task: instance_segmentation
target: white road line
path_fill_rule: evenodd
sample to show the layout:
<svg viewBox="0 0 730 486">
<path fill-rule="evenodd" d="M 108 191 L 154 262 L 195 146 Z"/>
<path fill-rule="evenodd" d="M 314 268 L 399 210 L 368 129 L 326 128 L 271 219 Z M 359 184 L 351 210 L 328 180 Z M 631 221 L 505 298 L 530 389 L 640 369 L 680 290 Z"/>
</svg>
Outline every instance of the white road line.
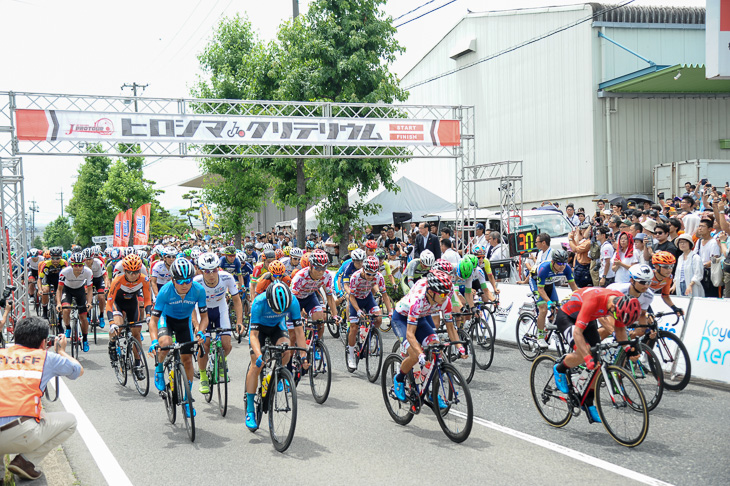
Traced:
<svg viewBox="0 0 730 486">
<path fill-rule="evenodd" d="M 59 391 L 60 398 L 67 412 L 72 413 L 76 417 L 78 422 L 77 429 L 100 470 L 109 485 L 114 486 L 124 486 L 132 484 L 119 464 L 65 383 L 62 378 L 59 382 Z"/>
<path fill-rule="evenodd" d="M 582 462 L 645 484 L 655 486 L 672 486 L 671 484 L 642 474 L 586 454 L 569 448 L 495 423 L 475 416 L 473 421 L 478 424 L 523 440 Z M 466 418 L 465 414 L 454 411 L 455 414 Z"/>
</svg>

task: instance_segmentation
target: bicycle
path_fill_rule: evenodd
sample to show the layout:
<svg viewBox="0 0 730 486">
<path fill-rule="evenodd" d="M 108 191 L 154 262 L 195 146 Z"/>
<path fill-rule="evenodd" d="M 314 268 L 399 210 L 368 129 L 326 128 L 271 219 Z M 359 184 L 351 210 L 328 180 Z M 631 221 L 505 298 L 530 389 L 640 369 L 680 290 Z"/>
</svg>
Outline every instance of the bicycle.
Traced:
<svg viewBox="0 0 730 486">
<path fill-rule="evenodd" d="M 298 387 L 302 374 L 308 374 L 310 385 L 314 399 L 317 403 L 322 404 L 327 400 L 331 386 L 331 371 L 332 367 L 329 353 L 324 341 L 319 338 L 318 327 L 323 321 L 319 320 L 312 321 L 308 320 L 305 329 L 305 335 L 309 349 L 307 352 L 307 359 L 310 364 L 308 369 L 304 370 L 300 354 L 295 352 L 292 361 L 292 372 L 295 383 Z"/>
<path fill-rule="evenodd" d="M 595 390 L 595 404 L 602 423 L 609 434 L 616 442 L 627 447 L 635 447 L 643 442 L 648 432 L 649 424 L 649 410 L 644 396 L 637 382 L 626 369 L 613 365 L 610 349 L 629 344 L 638 348 L 638 340 L 615 342 L 593 346 L 590 352 L 600 365 L 591 371 L 575 368 L 567 370 L 569 391 L 567 395 L 558 390 L 554 378 L 555 356 L 543 354 L 534 360 L 530 372 L 530 381 L 532 397 L 539 413 L 548 424 L 557 428 L 565 426 L 573 416 L 579 416 L 584 407 L 589 424 L 593 422 L 584 404 L 590 391 Z M 616 430 L 622 425 L 633 430 L 620 432 Z M 582 385 L 580 378 L 588 372 Z"/>
<path fill-rule="evenodd" d="M 291 444 L 296 426 L 297 412 L 297 402 L 296 387 L 292 385 L 294 381 L 291 373 L 282 363 L 282 355 L 288 351 L 307 351 L 306 349 L 284 345 L 269 345 L 264 346 L 262 354 L 264 363 L 259 374 L 257 391 L 254 397 L 254 405 L 257 425 L 260 425 L 263 413 L 268 413 L 269 432 L 275 449 L 279 452 L 284 452 Z"/>
<path fill-rule="evenodd" d="M 641 339 L 654 353 L 658 359 L 664 373 L 664 387 L 670 390 L 677 391 L 683 390 L 689 382 L 691 377 L 691 363 L 687 349 L 683 342 L 675 333 L 658 328 L 658 319 L 665 316 L 676 315 L 675 323 L 670 324 L 673 328 L 679 321 L 680 315 L 676 312 L 655 313 L 651 312 L 647 313 L 648 322 L 646 326 L 635 326 L 648 328 L 645 335 Z"/>
<path fill-rule="evenodd" d="M 91 307 L 89 311 L 88 321 L 91 329 L 90 329 L 93 333 L 94 340 L 94 344 L 97 344 L 97 329 L 99 322 L 99 307 L 98 298 L 96 293 L 94 293 Z"/>
<path fill-rule="evenodd" d="M 634 362 L 629 359 L 623 348 L 619 348 L 615 359 L 614 364 L 628 370 L 639 385 L 646 400 L 649 412 L 654 410 L 659 403 L 663 395 L 664 381 L 664 374 L 659 361 L 654 352 L 645 343 L 640 343 L 640 357 L 638 361 Z"/>
<path fill-rule="evenodd" d="M 463 342 L 429 344 L 423 349 L 428 361 L 424 367 L 416 366 L 406 375 L 404 385 L 406 401 L 401 401 L 395 396 L 394 387 L 395 375 L 399 373 L 403 358 L 397 354 L 391 354 L 385 359 L 381 383 L 383 398 L 389 414 L 397 424 L 405 426 L 419 413 L 424 405 L 432 409 L 442 430 L 451 441 L 458 443 L 463 442 L 469 437 L 473 424 L 473 404 L 469 388 L 461 373 L 451 364 L 444 361 L 441 356 L 450 347 Z"/>
<path fill-rule="evenodd" d="M 516 324 L 516 338 L 518 347 L 525 360 L 532 361 L 544 351 L 538 346 L 537 308 L 537 297 L 531 292 L 527 295 L 533 299 L 534 305 L 532 310 L 523 312 L 519 315 Z M 561 336 L 554 324 L 557 314 L 557 307 L 556 303 L 548 302 L 548 311 L 545 322 L 545 339 L 549 344 L 554 335 Z M 559 342 L 563 337 L 558 337 Z"/>
<path fill-rule="evenodd" d="M 376 302 L 377 306 L 381 309 L 382 320 L 380 328 L 381 333 L 385 333 L 391 331 L 391 326 L 390 315 L 387 311 L 382 294 L 376 296 Z"/>
<path fill-rule="evenodd" d="M 493 315 L 489 309 L 491 302 L 476 302 L 471 312 L 472 314 L 467 330 L 476 365 L 482 370 L 488 369 L 491 365 L 493 360 L 496 335 L 493 327 L 496 326 Z M 485 311 L 491 317 L 491 325 L 489 319 L 485 318 Z"/>
<path fill-rule="evenodd" d="M 241 295 L 242 307 L 242 330 L 240 333 L 236 325 L 233 325 L 231 330 L 233 338 L 240 344 L 244 338 L 248 335 L 250 319 L 250 304 L 245 292 L 242 291 L 238 294 Z M 228 305 L 230 322 L 236 322 L 236 317 L 234 305 L 231 305 L 230 299 L 230 295 L 227 295 L 227 301 Z"/>
<path fill-rule="evenodd" d="M 471 383 L 476 367 L 475 355 L 468 327 L 464 330 L 463 325 L 459 327 L 454 320 L 453 324 L 456 328 L 459 342 L 463 343 L 465 350 L 465 358 L 460 354 L 456 345 L 447 349 L 446 357 L 447 361 L 457 368 L 465 378 L 467 383 Z M 436 330 L 437 335 L 445 335 L 444 339 L 448 342 L 450 341 L 447 331 L 446 324 L 442 318 L 440 327 Z M 451 315 L 455 318 L 462 316 L 472 316 L 470 312 L 465 313 L 454 313 Z"/>
<path fill-rule="evenodd" d="M 221 416 L 225 417 L 227 412 L 228 394 L 228 383 L 229 379 L 226 359 L 221 338 L 224 332 L 230 331 L 229 329 L 213 328 L 210 332 L 215 334 L 215 338 L 212 338 L 208 360 L 206 369 L 210 385 L 208 394 L 204 394 L 206 402 L 210 403 L 213 395 L 213 386 L 216 387 L 220 412 Z"/>
<path fill-rule="evenodd" d="M 135 327 L 140 327 L 147 322 L 145 320 L 137 322 L 127 323 L 121 326 L 114 325 L 110 328 L 110 332 L 116 328 L 119 330 L 116 340 L 116 360 L 112 360 L 111 365 L 114 371 L 118 381 L 122 386 L 126 386 L 128 371 L 131 371 L 132 376 L 136 389 L 141 396 L 146 397 L 149 391 L 149 370 L 145 355 L 141 344 L 139 340 L 133 336 L 131 329 Z M 135 364 L 135 360 L 139 360 L 139 365 Z M 140 371 L 142 376 L 137 376 Z"/>
<path fill-rule="evenodd" d="M 183 343 L 175 343 L 164 347 L 156 346 L 156 351 L 169 351 L 163 362 L 163 376 L 165 380 L 165 388 L 158 393 L 165 403 L 168 419 L 172 425 L 176 423 L 176 407 L 181 405 L 183 418 L 188 436 L 193 443 L 195 439 L 195 411 L 193 405 L 194 399 L 192 398 L 190 386 L 181 357 L 182 350 L 191 349 L 198 345 L 197 340 Z M 159 364 L 157 352 L 155 354 L 155 365 Z M 189 411 L 189 417 L 185 410 L 186 405 Z M 199 352 L 204 353 L 203 349 L 199 347 Z"/>
<path fill-rule="evenodd" d="M 361 359 L 364 359 L 366 364 L 366 372 L 368 379 L 371 383 L 375 383 L 379 375 L 383 360 L 383 341 L 381 332 L 374 324 L 370 315 L 366 314 L 359 317 L 358 325 L 359 327 L 356 338 L 356 351 L 355 355 L 356 365 L 353 369 L 349 365 L 346 347 L 345 352 L 345 362 L 348 372 L 353 373 L 357 370 L 357 365 Z M 348 324 L 346 336 L 349 335 L 350 326 Z"/>
<path fill-rule="evenodd" d="M 487 301 L 481 300 L 485 293 L 480 290 L 477 294 L 478 301 L 474 302 L 481 304 L 479 308 L 485 321 L 490 325 L 492 332 L 492 339 L 496 340 L 497 329 L 496 324 L 496 319 L 494 316 L 499 309 L 499 294 L 495 294 L 495 300 Z"/>
<path fill-rule="evenodd" d="M 81 334 L 78 310 L 75 305 L 75 298 L 72 301 L 72 308 L 69 319 L 69 328 L 71 331 L 70 341 L 71 347 L 71 356 L 78 360 L 80 355 L 81 345 Z"/>
</svg>

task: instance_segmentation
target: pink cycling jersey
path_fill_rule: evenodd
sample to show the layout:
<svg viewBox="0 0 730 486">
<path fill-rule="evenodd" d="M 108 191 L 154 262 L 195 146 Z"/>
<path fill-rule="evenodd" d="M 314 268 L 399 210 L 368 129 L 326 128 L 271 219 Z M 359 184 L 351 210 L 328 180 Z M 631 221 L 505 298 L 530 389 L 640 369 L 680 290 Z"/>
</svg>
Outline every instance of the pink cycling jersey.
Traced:
<svg viewBox="0 0 730 486">
<path fill-rule="evenodd" d="M 427 289 L 427 279 L 420 279 L 414 286 L 407 295 L 400 300 L 396 305 L 395 310 L 400 314 L 407 317 L 409 324 L 415 325 L 420 318 L 443 312 L 445 321 L 449 322 L 453 320 L 452 315 L 452 308 L 450 296 L 440 305 L 436 303 L 432 304 L 429 303 L 426 295 Z"/>
<path fill-rule="evenodd" d="M 350 295 L 360 300 L 366 298 L 372 290 L 373 285 L 377 284 L 380 289 L 385 289 L 385 284 L 384 277 L 379 272 L 375 275 L 374 279 L 370 281 L 366 280 L 362 273 L 363 272 L 362 268 L 354 273 L 350 278 L 349 284 L 350 288 Z"/>
<path fill-rule="evenodd" d="M 332 276 L 329 272 L 325 271 L 323 277 L 317 280 L 313 279 L 310 274 L 310 268 L 308 267 L 297 272 L 292 281 L 291 286 L 291 291 L 297 298 L 302 299 L 306 298 L 313 294 L 318 288 L 323 287 L 327 295 L 332 295 L 333 291 L 333 280 Z"/>
</svg>

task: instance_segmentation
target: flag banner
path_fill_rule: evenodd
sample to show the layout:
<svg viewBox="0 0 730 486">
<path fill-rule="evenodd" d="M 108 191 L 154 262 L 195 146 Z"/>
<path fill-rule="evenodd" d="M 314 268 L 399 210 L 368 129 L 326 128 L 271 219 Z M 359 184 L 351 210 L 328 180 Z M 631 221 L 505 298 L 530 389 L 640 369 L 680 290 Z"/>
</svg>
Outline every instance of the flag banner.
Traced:
<svg viewBox="0 0 730 486">
<path fill-rule="evenodd" d="M 149 238 L 150 215 L 151 211 L 151 203 L 147 203 L 138 208 L 134 215 L 134 245 L 147 245 Z"/>
<path fill-rule="evenodd" d="M 125 247 L 129 245 L 129 236 L 130 238 L 132 220 L 133 216 L 132 209 L 130 208 L 124 213 L 122 213 L 122 238 L 123 244 L 120 246 L 125 246 Z"/>
<path fill-rule="evenodd" d="M 397 147 L 420 146 L 460 146 L 460 125 L 458 120 L 414 119 L 282 117 L 260 117 L 225 115 L 200 115 L 65 111 L 55 110 L 15 110 L 18 140 L 43 141 L 79 141 L 96 142 L 105 141 L 129 143 L 164 142 L 223 145 L 332 146 L 370 146 Z"/>
<path fill-rule="evenodd" d="M 122 228 L 122 222 L 124 215 L 123 211 L 116 215 L 114 223 L 113 244 L 114 247 L 120 247 L 127 245 L 123 243 Z"/>
</svg>

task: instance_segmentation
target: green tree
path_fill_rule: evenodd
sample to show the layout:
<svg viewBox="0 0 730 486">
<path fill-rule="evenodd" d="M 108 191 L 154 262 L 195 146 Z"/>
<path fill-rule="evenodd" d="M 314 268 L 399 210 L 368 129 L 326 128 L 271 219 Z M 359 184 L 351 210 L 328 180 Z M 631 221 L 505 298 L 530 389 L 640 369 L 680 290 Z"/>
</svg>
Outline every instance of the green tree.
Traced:
<svg viewBox="0 0 730 486">
<path fill-rule="evenodd" d="M 66 249 L 70 248 L 74 241 L 74 236 L 68 218 L 59 216 L 58 218 L 45 227 L 43 239 L 48 247 L 61 246 Z"/>
<path fill-rule="evenodd" d="M 182 196 L 183 199 L 189 201 L 190 205 L 189 207 L 181 210 L 179 212 L 188 219 L 190 229 L 194 229 L 193 219 L 198 220 L 200 219 L 199 213 L 199 209 L 201 202 L 200 196 L 197 190 L 192 190 Z"/>
<path fill-rule="evenodd" d="M 189 230 L 188 226 L 184 220 L 173 215 L 159 204 L 156 199 L 151 202 L 150 229 L 150 240 L 167 235 L 174 235 L 179 236 L 185 233 Z"/>
<path fill-rule="evenodd" d="M 37 236 L 33 239 L 32 243 L 32 247 L 38 249 L 42 249 L 44 245 L 43 240 L 41 237 L 42 236 Z"/>
<path fill-rule="evenodd" d="M 279 32 L 280 54 L 278 58 L 276 78 L 280 80 L 278 94 L 281 99 L 369 103 L 403 101 L 407 100 L 407 93 L 400 88 L 396 76 L 388 70 L 397 54 L 404 51 L 395 38 L 396 30 L 382 8 L 386 0 L 316 0 L 310 4 L 307 14 L 282 26 Z M 360 202 L 351 206 L 348 201 L 348 193 L 354 188 L 360 197 L 382 186 L 389 190 L 397 190 L 393 177 L 398 159 L 355 159 L 333 158 L 318 161 L 316 167 L 318 192 L 327 195 L 318 214 L 321 226 L 345 241 L 349 240 L 350 225 L 356 223 L 362 216 L 375 212 L 378 208 Z M 340 245 L 340 256 L 346 254 L 346 245 Z M 360 149 L 353 148 L 351 154 L 358 154 Z"/>
<path fill-rule="evenodd" d="M 85 162 L 78 168 L 78 177 L 73 187 L 73 195 L 66 208 L 69 214 L 73 219 L 73 230 L 78 236 L 78 242 L 86 247 L 92 243 L 92 236 L 108 235 L 113 229 L 114 218 L 116 213 L 109 205 L 107 200 L 103 197 L 100 190 L 108 180 L 108 172 L 112 162 L 111 158 L 104 155 L 101 145 L 91 146 L 90 151 L 101 155 L 85 157 Z"/>
</svg>

